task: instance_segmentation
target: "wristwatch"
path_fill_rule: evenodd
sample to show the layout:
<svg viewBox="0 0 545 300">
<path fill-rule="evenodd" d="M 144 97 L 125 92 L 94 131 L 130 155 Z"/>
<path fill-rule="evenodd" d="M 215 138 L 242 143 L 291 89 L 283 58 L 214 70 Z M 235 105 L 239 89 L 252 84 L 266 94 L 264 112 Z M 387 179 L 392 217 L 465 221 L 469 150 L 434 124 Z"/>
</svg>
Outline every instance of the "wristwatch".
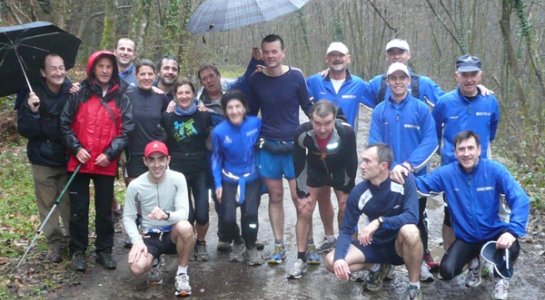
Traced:
<svg viewBox="0 0 545 300">
<path fill-rule="evenodd" d="M 167 216 L 165 220 L 169 220 L 170 216 L 170 211 L 164 211 L 164 212 Z"/>
<path fill-rule="evenodd" d="M 382 225 L 384 221 L 383 222 L 383 217 L 381 216 L 376 219 L 378 220 L 380 227 Z"/>
</svg>

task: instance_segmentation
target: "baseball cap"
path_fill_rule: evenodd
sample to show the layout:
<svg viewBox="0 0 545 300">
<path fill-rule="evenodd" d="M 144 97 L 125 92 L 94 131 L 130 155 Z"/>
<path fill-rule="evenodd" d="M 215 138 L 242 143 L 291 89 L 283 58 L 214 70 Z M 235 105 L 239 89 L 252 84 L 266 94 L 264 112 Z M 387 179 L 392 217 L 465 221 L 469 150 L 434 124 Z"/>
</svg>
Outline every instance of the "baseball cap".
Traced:
<svg viewBox="0 0 545 300">
<path fill-rule="evenodd" d="M 481 62 L 479 58 L 477 57 L 466 54 L 466 55 L 461 56 L 457 59 L 456 63 L 456 67 L 458 72 L 469 72 L 480 71 L 481 69 Z"/>
<path fill-rule="evenodd" d="M 409 70 L 405 64 L 398 62 L 394 62 L 396 63 L 392 63 L 388 69 L 387 74 L 388 76 L 392 74 L 397 71 L 401 71 L 405 73 L 408 76 L 410 76 Z"/>
<path fill-rule="evenodd" d="M 327 50 L 326 55 L 330 54 L 332 52 L 336 51 L 341 53 L 345 55 L 349 53 L 349 51 L 346 45 L 341 42 L 332 42 L 329 46 Z"/>
<path fill-rule="evenodd" d="M 154 153 L 158 152 L 167 156 L 169 155 L 168 149 L 166 145 L 163 142 L 159 141 L 152 141 L 146 145 L 144 153 L 144 156 L 147 157 Z"/>
<path fill-rule="evenodd" d="M 386 51 L 391 50 L 389 49 L 396 48 L 401 49 L 406 51 L 410 51 L 409 45 L 408 44 L 405 40 L 399 39 L 394 39 L 390 41 L 389 41 L 386 46 Z"/>
</svg>

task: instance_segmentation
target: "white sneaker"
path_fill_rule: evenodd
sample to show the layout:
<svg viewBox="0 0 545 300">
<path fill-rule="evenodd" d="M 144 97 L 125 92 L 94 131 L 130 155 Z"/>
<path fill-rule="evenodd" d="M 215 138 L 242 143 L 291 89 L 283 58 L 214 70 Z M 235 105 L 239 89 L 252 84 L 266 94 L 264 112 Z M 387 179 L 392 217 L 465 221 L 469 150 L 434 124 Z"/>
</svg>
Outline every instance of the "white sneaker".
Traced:
<svg viewBox="0 0 545 300">
<path fill-rule="evenodd" d="M 420 281 L 423 282 L 429 283 L 434 281 L 434 278 L 430 271 L 429 267 L 425 261 L 423 259 L 421 266 L 420 277 Z"/>
<path fill-rule="evenodd" d="M 307 263 L 305 262 L 301 259 L 297 259 L 294 264 L 292 269 L 289 273 L 288 275 L 288 279 L 298 279 L 302 277 L 307 270 Z"/>
<path fill-rule="evenodd" d="M 177 296 L 186 297 L 190 295 L 191 295 L 191 287 L 189 281 L 189 276 L 186 274 L 177 274 L 175 278 L 175 286 L 176 290 L 175 295 Z"/>
<path fill-rule="evenodd" d="M 475 268 L 472 268 L 468 269 L 468 270 L 465 281 L 465 285 L 469 287 L 476 287 L 480 285 L 481 283 L 481 272 L 479 267 Z"/>
<path fill-rule="evenodd" d="M 508 295 L 509 281 L 505 279 L 497 279 L 494 291 L 492 295 L 493 299 L 499 299 L 503 300 L 508 298 Z"/>
</svg>

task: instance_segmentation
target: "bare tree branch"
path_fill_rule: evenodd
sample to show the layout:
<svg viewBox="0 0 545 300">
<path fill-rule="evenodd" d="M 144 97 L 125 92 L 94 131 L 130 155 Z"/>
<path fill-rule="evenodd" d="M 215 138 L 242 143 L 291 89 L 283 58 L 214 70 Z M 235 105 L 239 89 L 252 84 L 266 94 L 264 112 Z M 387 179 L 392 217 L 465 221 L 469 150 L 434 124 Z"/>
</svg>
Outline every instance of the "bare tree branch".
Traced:
<svg viewBox="0 0 545 300">
<path fill-rule="evenodd" d="M 390 24 L 382 14 L 371 0 L 368 0 L 368 3 L 372 6 L 375 11 L 384 22 L 385 24 L 388 28 L 396 33 L 398 32 L 398 29 Z"/>
<path fill-rule="evenodd" d="M 440 16 L 438 14 L 433 6 L 429 0 L 426 0 L 427 3 L 433 13 L 441 24 L 449 34 L 452 38 L 453 40 L 459 48 L 462 54 L 463 53 L 465 52 L 463 45 L 460 42 L 458 36 L 454 33 L 452 31 L 444 22 Z"/>
</svg>

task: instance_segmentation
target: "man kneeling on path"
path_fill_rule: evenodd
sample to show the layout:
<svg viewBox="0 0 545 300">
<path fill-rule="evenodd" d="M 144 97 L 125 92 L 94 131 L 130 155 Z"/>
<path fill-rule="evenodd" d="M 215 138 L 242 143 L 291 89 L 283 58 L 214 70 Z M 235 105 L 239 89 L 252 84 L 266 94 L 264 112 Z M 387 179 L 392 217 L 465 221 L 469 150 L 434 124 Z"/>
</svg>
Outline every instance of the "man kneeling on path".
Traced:
<svg viewBox="0 0 545 300">
<path fill-rule="evenodd" d="M 339 236 L 335 250 L 326 256 L 326 268 L 342 280 L 348 280 L 351 273 L 367 268 L 370 272 L 365 287 L 371 291 L 377 291 L 381 289 L 383 280 L 392 265 L 405 265 L 408 271 L 409 283 L 403 299 L 421 299 L 420 282 L 420 268 L 423 252 L 423 248 L 418 229 L 416 225 L 418 221 L 418 202 L 413 174 L 407 177 L 402 185 L 389 180 L 390 168 L 393 161 L 393 154 L 389 146 L 385 144 L 373 144 L 366 147 L 363 152 L 361 167 L 362 176 L 364 180 L 351 191 L 347 201 L 343 222 L 339 230 Z M 358 240 L 352 240 L 352 236 L 356 231 L 359 219 L 363 213 L 367 216 L 369 223 L 359 230 Z"/>
<path fill-rule="evenodd" d="M 159 259 L 161 254 L 178 254 L 178 268 L 175 279 L 176 295 L 183 296 L 191 296 L 191 289 L 187 272 L 189 259 L 194 247 L 195 241 L 192 225 L 187 221 L 189 212 L 189 203 L 186 182 L 183 174 L 167 169 L 171 158 L 164 143 L 157 141 L 152 141 L 145 146 L 144 161 L 149 171 L 141 175 L 131 182 L 127 189 L 123 217 L 123 222 L 125 229 L 133 244 L 128 256 L 129 270 L 137 276 L 149 271 L 147 281 L 152 285 L 163 283 L 159 268 Z M 139 232 L 135 222 L 138 211 L 140 207 L 142 218 L 142 236 Z"/>
</svg>

